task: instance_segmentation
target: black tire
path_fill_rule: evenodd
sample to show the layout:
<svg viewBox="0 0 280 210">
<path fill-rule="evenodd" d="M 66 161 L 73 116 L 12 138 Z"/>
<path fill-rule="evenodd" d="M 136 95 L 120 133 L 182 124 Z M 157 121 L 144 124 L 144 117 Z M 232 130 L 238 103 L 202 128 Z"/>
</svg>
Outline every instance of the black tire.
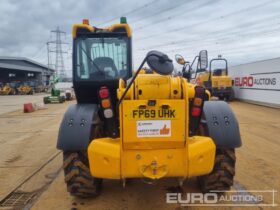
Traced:
<svg viewBox="0 0 280 210">
<path fill-rule="evenodd" d="M 48 97 L 44 97 L 43 100 L 44 104 L 48 104 L 49 102 Z"/>
<path fill-rule="evenodd" d="M 216 150 L 214 167 L 211 173 L 203 176 L 199 176 L 198 181 L 200 188 L 203 193 L 206 193 L 215 190 L 224 191 L 229 190 L 233 183 L 234 178 L 235 174 L 235 164 L 236 162 L 235 149 L 227 149 L 217 148 Z M 202 115 L 201 123 L 200 123 L 198 131 L 198 135 L 205 136 L 209 136 L 208 127 L 204 115 Z"/>
<path fill-rule="evenodd" d="M 65 97 L 63 96 L 59 96 L 59 103 L 64 103 L 65 101 Z"/>
<path fill-rule="evenodd" d="M 69 101 L 71 100 L 71 93 L 66 93 L 66 100 Z"/>
<path fill-rule="evenodd" d="M 63 165 L 65 177 L 65 181 L 67 185 L 67 190 L 71 195 L 85 198 L 90 197 L 95 197 L 99 195 L 101 191 L 102 183 L 102 179 L 95 178 L 91 176 L 89 169 L 89 165 L 88 161 L 87 154 L 85 151 L 81 152 L 64 152 L 63 155 Z"/>
<path fill-rule="evenodd" d="M 233 101 L 235 97 L 234 91 L 232 87 L 229 95 L 227 99 L 229 101 Z"/>
<path fill-rule="evenodd" d="M 215 158 L 215 162 L 213 170 L 210 174 L 198 177 L 198 180 L 200 188 L 203 193 L 206 193 L 217 190 L 222 191 L 230 190 L 230 188 L 233 184 L 233 181 L 235 173 L 235 161 L 236 163 L 235 150 L 233 149 L 217 149 Z"/>
</svg>

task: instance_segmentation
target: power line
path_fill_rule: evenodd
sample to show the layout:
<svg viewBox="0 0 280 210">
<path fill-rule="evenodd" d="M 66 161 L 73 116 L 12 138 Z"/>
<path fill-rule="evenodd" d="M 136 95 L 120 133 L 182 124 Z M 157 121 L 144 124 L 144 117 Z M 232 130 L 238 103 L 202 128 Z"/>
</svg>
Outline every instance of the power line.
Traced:
<svg viewBox="0 0 280 210">
<path fill-rule="evenodd" d="M 135 23 L 143 21 L 143 19 L 146 19 L 157 16 L 162 15 L 162 13 L 168 12 L 182 6 L 186 4 L 189 4 L 193 2 L 194 0 L 190 1 L 186 1 L 182 3 L 176 5 L 170 8 L 171 7 L 165 8 L 165 9 L 158 12 L 156 12 L 153 14 L 147 16 L 147 15 L 143 18 L 139 18 L 139 20 L 138 21 L 134 21 L 133 24 L 135 24 Z M 134 31 L 136 31 L 152 25 L 154 22 L 148 24 L 147 25 L 141 26 L 140 27 L 135 29 Z M 164 18 L 168 20 L 170 19 L 174 16 L 169 16 L 166 18 Z M 160 22 L 165 21 L 161 19 Z M 179 15 L 176 14 L 175 16 L 177 16 Z M 213 4 L 213 1 L 212 2 Z"/>
<path fill-rule="evenodd" d="M 232 32 L 232 31 L 224 33 L 225 30 L 226 32 L 226 29 L 215 31 L 210 33 L 206 33 L 206 38 L 203 37 L 196 39 L 189 38 L 185 38 L 180 40 L 168 42 L 162 44 L 158 44 L 150 46 L 147 48 L 137 49 L 140 50 L 145 50 L 153 48 L 156 48 L 164 46 L 182 45 L 183 44 L 196 42 L 203 41 L 203 43 L 207 42 L 211 42 L 216 41 L 214 42 L 219 42 L 222 40 L 227 39 L 227 37 L 233 37 L 234 35 L 237 37 L 243 36 L 245 35 L 241 33 L 242 28 L 243 28 L 247 27 L 247 31 L 248 31 L 248 26 L 257 25 L 261 24 L 260 23 L 259 20 L 258 22 L 254 22 L 242 24 L 238 29 L 236 32 Z M 262 26 L 252 27 L 251 26 L 250 30 L 258 30 L 258 33 L 256 34 L 260 34 L 263 32 L 268 32 L 273 30 L 264 30 L 259 31 L 258 29 L 265 29 L 264 26 L 260 25 Z M 270 29 L 271 29 L 272 25 L 267 25 L 267 22 L 266 22 L 266 26 Z M 248 34 L 251 35 L 255 35 L 255 32 L 252 32 Z M 211 39 L 211 35 L 215 35 L 214 39 L 213 36 Z M 280 18 L 280 16 L 276 16 L 276 18 Z M 279 21 L 276 25 L 277 26 L 279 25 Z M 220 32 L 222 32 L 223 33 L 219 35 Z M 264 20 L 265 21 L 267 21 L 267 20 L 268 19 Z"/>
<path fill-rule="evenodd" d="M 218 17 L 202 21 L 188 25 L 183 27 L 177 28 L 172 29 L 168 31 L 168 34 L 177 32 L 187 30 L 189 30 L 189 28 L 194 27 L 198 25 L 204 24 L 215 21 L 230 17 L 238 14 L 254 10 L 267 5 L 273 3 L 277 2 L 277 0 L 271 0 L 254 6 L 245 8 L 240 10 L 235 11 L 225 15 Z M 137 40 L 141 40 L 148 39 L 153 37 L 162 35 L 167 34 L 163 32 L 159 32 L 148 36 L 137 39 Z M 165 21 L 160 21 L 162 22 L 156 23 L 158 24 Z"/>
<path fill-rule="evenodd" d="M 177 52 L 182 50 L 186 50 L 187 48 L 185 47 L 183 48 L 179 48 L 165 51 L 166 53 L 171 52 Z M 205 46 L 205 45 L 203 46 L 197 46 L 197 48 L 198 48 L 202 49 L 201 48 L 205 49 L 209 48 L 214 47 L 213 45 L 211 46 L 212 45 Z M 258 44 L 254 44 L 252 45 L 246 46 L 247 48 L 250 47 L 255 46 L 260 47 L 260 46 L 259 42 Z M 224 51 L 229 49 L 224 48 L 224 44 L 223 47 L 221 50 L 216 50 L 219 51 Z M 243 47 L 235 47 L 237 48 L 232 48 L 229 50 L 234 49 L 239 49 Z M 274 32 L 278 32 L 280 28 L 276 30 L 274 30 Z M 275 44 L 274 43 L 270 43 L 270 44 L 274 44 L 274 48 L 275 46 Z M 269 42 L 265 43 L 268 44 L 268 43 Z M 215 46 L 215 47 L 217 48 L 217 46 Z M 269 35 L 272 33 L 268 34 Z M 192 49 L 194 48 L 193 46 Z M 188 48 L 189 50 L 189 47 Z"/>
<path fill-rule="evenodd" d="M 156 24 L 158 24 L 165 21 L 169 21 L 175 17 L 179 16 L 187 12 L 184 10 L 180 12 L 178 12 L 174 15 L 167 16 L 167 17 L 150 23 L 139 27 L 134 30 L 135 31 L 141 30 L 141 29 L 154 26 Z M 188 1 L 182 4 L 177 5 L 171 8 L 165 9 L 167 10 L 160 11 L 160 12 L 149 16 L 145 16 L 145 19 L 148 18 L 160 15 L 162 15 L 162 13 L 169 12 L 169 11 L 186 4 L 192 3 L 192 1 Z M 212 0 L 205 2 L 205 3 L 188 8 L 188 13 L 189 11 L 193 12 L 197 10 L 202 8 L 211 4 L 213 4 L 213 0 Z M 143 19 L 139 20 L 142 21 Z"/>
<path fill-rule="evenodd" d="M 45 43 L 42 44 L 44 45 L 41 45 L 33 55 L 34 56 L 31 56 L 33 59 L 37 57 L 39 54 L 40 53 L 41 53 L 45 46 Z"/>
<path fill-rule="evenodd" d="M 202 46 L 197 45 L 190 48 L 188 47 L 174 49 L 166 50 L 165 49 L 165 53 L 174 53 L 183 52 L 181 51 L 192 49 L 194 51 L 198 51 L 202 49 L 206 49 L 213 48 L 217 49 L 218 47 L 215 45 L 200 45 Z M 224 51 L 228 49 L 226 48 L 225 48 L 225 45 L 221 46 L 217 51 Z M 260 47 L 260 44 L 256 44 L 256 46 Z M 239 48 L 241 48 L 247 45 L 242 45 L 244 46 L 240 46 Z"/>
<path fill-rule="evenodd" d="M 122 16 L 126 16 L 134 13 L 139 11 L 140 10 L 145 9 L 155 3 L 159 1 L 160 0 L 153 0 L 152 2 L 144 4 L 145 5 L 135 8 L 134 9 L 122 14 Z M 98 24 L 96 25 L 103 25 L 111 22 L 115 20 L 119 19 L 120 16 L 116 16 L 118 17 L 114 17 Z"/>
</svg>

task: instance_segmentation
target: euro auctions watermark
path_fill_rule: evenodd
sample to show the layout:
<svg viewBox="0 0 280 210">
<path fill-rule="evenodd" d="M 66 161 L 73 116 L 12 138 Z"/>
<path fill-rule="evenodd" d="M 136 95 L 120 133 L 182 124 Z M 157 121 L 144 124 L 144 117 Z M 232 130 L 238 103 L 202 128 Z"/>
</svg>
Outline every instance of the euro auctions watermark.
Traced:
<svg viewBox="0 0 280 210">
<path fill-rule="evenodd" d="M 182 206 L 238 206 L 242 207 L 251 206 L 261 206 L 266 207 L 264 206 L 275 207 L 279 205 L 275 203 L 275 196 L 277 192 L 276 190 L 239 190 L 235 191 L 212 191 L 208 193 L 166 193 L 166 203 L 171 204 L 179 204 Z"/>
</svg>

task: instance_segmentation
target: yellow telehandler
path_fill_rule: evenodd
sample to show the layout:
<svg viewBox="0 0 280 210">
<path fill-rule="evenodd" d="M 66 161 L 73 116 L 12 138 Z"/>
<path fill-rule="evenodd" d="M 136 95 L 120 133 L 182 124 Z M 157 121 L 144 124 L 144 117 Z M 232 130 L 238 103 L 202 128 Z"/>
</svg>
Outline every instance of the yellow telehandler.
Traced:
<svg viewBox="0 0 280 210">
<path fill-rule="evenodd" d="M 179 76 L 173 76 L 173 62 L 167 55 L 157 51 L 148 52 L 135 74 L 132 65 L 132 32 L 125 18 L 121 17 L 121 22 L 106 28 L 99 28 L 89 25 L 89 20 L 84 20 L 82 24 L 75 24 L 72 31 L 73 37 L 73 82 L 77 103 L 70 106 L 65 114 L 60 126 L 57 145 L 58 149 L 63 151 L 63 165 L 67 189 L 71 195 L 82 197 L 94 197 L 100 194 L 103 179 L 120 179 L 124 184 L 127 178 L 142 178 L 154 180 L 170 177 L 178 177 L 180 183 L 190 177 L 198 177 L 198 181 L 203 192 L 208 192 L 212 190 L 229 190 L 233 183 L 235 172 L 235 148 L 242 146 L 238 124 L 234 114 L 227 103 L 223 101 L 208 101 L 208 96 L 204 87 L 191 84 L 185 79 Z M 152 71 L 146 71 L 142 68 L 146 62 Z M 206 57 L 200 56 L 201 63 L 205 63 Z"/>
</svg>

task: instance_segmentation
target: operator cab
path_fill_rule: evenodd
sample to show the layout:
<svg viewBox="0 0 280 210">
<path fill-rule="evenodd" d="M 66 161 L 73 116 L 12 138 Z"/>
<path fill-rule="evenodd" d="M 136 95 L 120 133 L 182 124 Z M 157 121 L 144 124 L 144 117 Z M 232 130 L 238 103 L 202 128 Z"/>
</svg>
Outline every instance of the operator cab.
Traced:
<svg viewBox="0 0 280 210">
<path fill-rule="evenodd" d="M 212 76 L 227 76 L 228 74 L 228 64 L 227 60 L 220 55 L 217 56 L 219 57 L 212 59 L 211 59 L 210 63 L 210 67 L 209 68 L 211 74 L 212 72 Z"/>
<path fill-rule="evenodd" d="M 183 65 L 182 72 L 183 77 L 190 81 L 196 78 L 198 74 L 207 72 L 208 62 L 208 55 L 207 50 L 203 50 L 199 52 L 199 55 L 195 56 L 191 64 L 182 57 L 184 56 L 178 55 L 180 54 L 175 55 L 175 59 L 178 64 Z M 193 67 L 195 63 L 197 64 L 195 70 L 193 70 Z"/>
<path fill-rule="evenodd" d="M 126 80 L 132 76 L 131 30 L 126 22 L 126 19 L 122 18 L 120 24 L 115 24 L 108 28 L 101 29 L 89 25 L 87 20 L 83 20 L 83 24 L 78 24 L 73 27 L 73 80 L 74 88 L 78 103 L 97 103 L 98 101 L 97 91 L 103 86 L 107 86 L 109 89 L 112 97 L 116 99 L 116 90 L 118 87 L 118 82 L 120 78 Z"/>
</svg>

